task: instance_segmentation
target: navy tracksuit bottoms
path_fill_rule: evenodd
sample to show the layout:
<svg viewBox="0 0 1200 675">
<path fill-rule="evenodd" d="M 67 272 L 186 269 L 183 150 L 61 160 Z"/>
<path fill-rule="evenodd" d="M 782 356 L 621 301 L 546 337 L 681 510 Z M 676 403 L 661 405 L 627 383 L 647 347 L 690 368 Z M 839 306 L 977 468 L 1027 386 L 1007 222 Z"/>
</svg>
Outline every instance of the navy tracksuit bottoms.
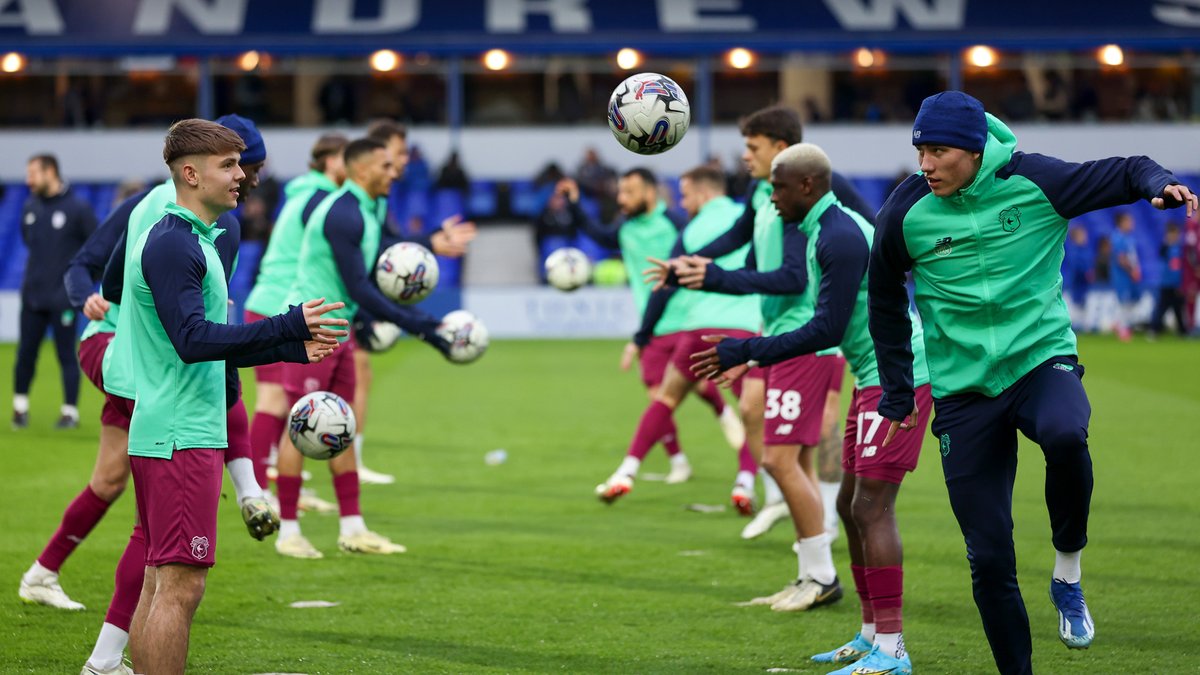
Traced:
<svg viewBox="0 0 1200 675">
<path fill-rule="evenodd" d="M 80 385 L 80 368 L 76 355 L 77 317 L 75 311 L 35 310 L 23 302 L 21 306 L 17 355 L 14 371 L 14 394 L 28 394 L 35 372 L 38 353 L 49 327 L 52 331 L 61 370 L 65 405 L 77 405 Z"/>
</svg>

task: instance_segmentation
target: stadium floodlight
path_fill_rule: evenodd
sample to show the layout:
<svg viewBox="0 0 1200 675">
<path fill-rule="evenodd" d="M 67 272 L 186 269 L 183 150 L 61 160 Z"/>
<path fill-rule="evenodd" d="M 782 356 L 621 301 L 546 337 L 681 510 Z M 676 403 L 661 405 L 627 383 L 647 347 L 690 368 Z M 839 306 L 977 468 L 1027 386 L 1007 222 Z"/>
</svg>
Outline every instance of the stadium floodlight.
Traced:
<svg viewBox="0 0 1200 675">
<path fill-rule="evenodd" d="M 641 63 L 642 59 L 641 55 L 637 50 L 630 48 L 623 48 L 616 54 L 616 60 L 618 67 L 624 70 L 630 70 L 637 67 Z"/>
<path fill-rule="evenodd" d="M 382 72 L 388 72 L 396 70 L 399 66 L 401 61 L 400 55 L 395 51 L 388 49 L 382 49 L 373 53 L 370 58 L 370 65 L 375 71 Z"/>
<path fill-rule="evenodd" d="M 876 49 L 870 49 L 862 46 L 853 53 L 853 60 L 856 66 L 863 69 L 876 68 L 882 68 L 886 63 L 887 59 L 886 55 L 882 50 Z"/>
<path fill-rule="evenodd" d="M 244 71 L 249 72 L 255 70 L 260 65 L 261 57 L 260 53 L 254 50 L 250 50 L 240 55 L 237 62 L 239 68 Z"/>
<path fill-rule="evenodd" d="M 0 70 L 6 73 L 16 73 L 24 70 L 27 64 L 26 58 L 21 54 L 17 52 L 9 52 L 0 57 Z"/>
<path fill-rule="evenodd" d="M 498 71 L 506 69 L 510 64 L 510 55 L 505 51 L 501 49 L 491 49 L 484 54 L 483 59 L 483 65 L 488 69 L 494 71 Z"/>
<path fill-rule="evenodd" d="M 967 60 L 971 65 L 980 68 L 988 68 L 996 64 L 998 59 L 996 51 L 990 47 L 983 45 L 977 45 L 968 49 L 966 54 Z"/>
<path fill-rule="evenodd" d="M 741 47 L 737 47 L 730 50 L 727 54 L 727 61 L 730 66 L 739 70 L 748 68 L 754 63 L 755 55 L 750 50 Z"/>
<path fill-rule="evenodd" d="M 1115 44 L 1109 44 L 1100 48 L 1097 55 L 1098 60 L 1102 65 L 1113 67 L 1120 66 L 1124 63 L 1125 57 L 1122 48 Z"/>
</svg>

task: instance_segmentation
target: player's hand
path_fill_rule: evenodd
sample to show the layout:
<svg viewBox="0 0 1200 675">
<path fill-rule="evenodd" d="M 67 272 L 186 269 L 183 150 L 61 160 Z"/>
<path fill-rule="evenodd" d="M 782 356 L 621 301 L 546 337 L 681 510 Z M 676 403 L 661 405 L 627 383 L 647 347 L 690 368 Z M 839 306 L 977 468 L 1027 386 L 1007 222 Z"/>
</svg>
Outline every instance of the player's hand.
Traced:
<svg viewBox="0 0 1200 675">
<path fill-rule="evenodd" d="M 318 363 L 331 354 L 340 346 L 336 340 L 331 343 L 318 340 L 309 340 L 304 342 L 309 363 Z"/>
<path fill-rule="evenodd" d="M 672 261 L 675 273 L 678 278 L 680 287 L 698 290 L 703 287 L 707 266 L 712 260 L 704 257 L 692 255 L 677 258 Z"/>
<path fill-rule="evenodd" d="M 701 378 L 713 380 L 717 384 L 724 387 L 728 387 L 736 380 L 747 373 L 751 366 L 744 364 L 739 364 L 722 371 L 717 348 L 713 347 L 690 356 L 694 363 L 690 366 L 690 370 Z M 729 338 L 725 335 L 718 334 L 716 335 L 705 335 L 700 339 L 710 343 L 718 343 Z"/>
<path fill-rule="evenodd" d="M 566 177 L 559 180 L 556 186 L 555 191 L 563 195 L 569 201 L 573 203 L 578 202 L 579 198 L 579 188 L 577 183 L 573 178 Z"/>
<path fill-rule="evenodd" d="M 99 321 L 103 319 L 110 307 L 110 303 L 99 293 L 93 293 L 87 299 L 83 308 L 83 314 L 89 319 L 95 321 Z"/>
<path fill-rule="evenodd" d="M 456 214 L 442 221 L 441 230 L 431 235 L 431 244 L 433 252 L 438 255 L 455 258 L 465 255 L 468 245 L 477 235 L 476 225 L 472 221 L 462 222 L 461 215 Z"/>
<path fill-rule="evenodd" d="M 647 261 L 651 263 L 650 267 L 643 271 L 643 279 L 645 283 L 652 284 L 652 292 L 657 291 L 665 287 L 668 278 L 671 271 L 671 262 L 651 257 L 647 257 Z"/>
<path fill-rule="evenodd" d="M 918 414 L 918 406 L 914 403 L 912 412 L 901 421 L 891 420 L 889 426 L 887 433 L 882 443 L 882 447 L 887 447 L 893 439 L 898 430 L 905 431 L 909 431 L 917 426 Z"/>
<path fill-rule="evenodd" d="M 1182 205 L 1186 207 L 1186 213 L 1189 218 L 1200 209 L 1200 201 L 1195 194 L 1191 192 L 1189 188 L 1183 185 L 1178 184 L 1165 187 L 1162 196 L 1151 199 L 1152 206 L 1157 209 L 1164 210 Z"/>
<path fill-rule="evenodd" d="M 328 328 L 325 326 L 349 326 L 349 321 L 344 319 L 327 318 L 323 316 L 329 312 L 344 308 L 345 302 L 323 304 L 326 298 L 319 298 L 305 302 L 302 306 L 305 321 L 313 341 L 329 344 L 336 343 L 338 337 L 344 337 L 348 335 L 348 330 Z"/>
<path fill-rule="evenodd" d="M 620 363 L 620 367 L 622 371 L 628 371 L 632 366 L 633 362 L 640 357 L 641 350 L 634 342 L 629 342 L 624 347 Z"/>
</svg>

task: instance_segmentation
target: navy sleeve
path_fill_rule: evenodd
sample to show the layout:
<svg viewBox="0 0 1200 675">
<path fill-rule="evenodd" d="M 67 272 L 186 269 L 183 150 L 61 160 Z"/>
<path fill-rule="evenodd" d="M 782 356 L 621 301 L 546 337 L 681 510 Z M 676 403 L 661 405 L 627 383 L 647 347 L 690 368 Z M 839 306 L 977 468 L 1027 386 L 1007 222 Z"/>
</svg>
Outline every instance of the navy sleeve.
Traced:
<svg viewBox="0 0 1200 675">
<path fill-rule="evenodd" d="M 579 223 L 584 232 L 598 244 L 605 248 L 614 249 L 620 249 L 619 235 L 620 225 L 613 227 L 607 227 L 594 220 L 582 210 L 578 202 L 568 200 L 568 206 L 574 221 Z"/>
<path fill-rule="evenodd" d="M 326 217 L 325 232 L 340 274 L 351 298 L 371 315 L 383 320 L 390 321 L 409 333 L 420 337 L 444 352 L 450 346 L 435 333 L 441 321 L 417 308 L 398 305 L 386 297 L 371 280 L 363 261 L 361 245 L 364 229 L 362 215 L 353 196 L 348 196 L 333 205 Z"/>
<path fill-rule="evenodd" d="M 123 201 L 88 237 L 80 249 L 71 260 L 64 275 L 64 281 L 70 303 L 76 307 L 82 307 L 93 290 L 95 282 L 102 277 L 107 263 L 113 252 L 117 242 L 128 228 L 128 222 L 131 212 L 149 191 L 147 190 Z"/>
<path fill-rule="evenodd" d="M 1014 174 L 1024 176 L 1036 184 L 1046 196 L 1057 213 L 1065 219 L 1070 219 L 1092 211 L 1161 196 L 1165 187 L 1180 182 L 1172 173 L 1146 156 L 1116 157 L 1080 163 L 1073 163 L 1040 154 L 1014 153 L 1013 159 L 996 175 L 1002 179 Z"/>
<path fill-rule="evenodd" d="M 909 299 L 906 284 L 906 274 L 914 265 L 903 235 L 903 222 L 910 207 L 930 191 L 922 176 L 914 175 L 905 180 L 889 197 L 880 211 L 868 270 L 868 294 L 869 328 L 875 347 L 883 394 L 877 411 L 885 418 L 896 421 L 902 420 L 912 412 L 915 398 L 913 380 L 912 324 L 909 314 Z"/>
<path fill-rule="evenodd" d="M 81 199 L 77 199 L 76 202 L 77 217 L 76 222 L 78 229 L 77 235 L 80 242 L 83 242 L 93 234 L 97 228 L 97 219 L 94 211 L 89 203 Z"/>
<path fill-rule="evenodd" d="M 125 255 L 127 243 L 127 230 L 122 230 L 119 234 L 104 269 L 101 283 L 103 297 L 110 302 L 120 304 L 123 292 Z"/>
<path fill-rule="evenodd" d="M 381 253 L 391 246 L 400 243 L 413 243 L 418 244 L 426 248 L 432 252 L 433 248 L 432 239 L 432 234 L 402 235 L 394 233 L 388 228 L 383 228 L 381 235 L 380 245 L 379 249 Z"/>
<path fill-rule="evenodd" d="M 281 345 L 256 352 L 243 353 L 231 358 L 227 359 L 227 364 L 234 368 L 245 368 L 281 362 L 299 363 L 304 364 L 309 362 L 307 352 L 303 342 L 297 341 L 290 341 Z"/>
<path fill-rule="evenodd" d="M 306 226 L 309 219 L 316 208 L 330 193 L 328 190 L 316 190 L 303 209 L 302 208 L 301 219 L 302 226 Z"/>
<path fill-rule="evenodd" d="M 858 292 L 867 269 L 870 252 L 865 236 L 855 222 L 839 210 L 830 209 L 823 218 L 831 222 L 824 224 L 816 246 L 816 260 L 822 271 L 814 315 L 807 323 L 792 331 L 776 336 L 723 341 L 716 346 L 723 370 L 753 360 L 767 366 L 806 354 L 810 354 L 839 345 L 843 340 L 857 301 Z"/>
<path fill-rule="evenodd" d="M 225 231 L 215 240 L 215 245 L 224 270 L 224 274 L 227 284 L 232 277 L 240 246 L 241 225 L 237 217 L 231 212 L 227 212 L 219 217 L 217 221 L 217 226 Z"/>
<path fill-rule="evenodd" d="M 837 172 L 832 172 L 831 189 L 841 204 L 860 215 L 870 223 L 875 224 L 875 211 L 866 201 L 849 180 Z"/>
<path fill-rule="evenodd" d="M 741 215 L 724 234 L 691 254 L 714 259 L 735 251 L 753 240 L 754 226 L 756 211 L 752 206 L 752 197 L 757 183 L 752 183 L 746 196 L 744 210 Z"/>
<path fill-rule="evenodd" d="M 209 321 L 206 316 L 203 300 L 203 281 L 207 268 L 203 253 L 189 229 L 184 233 L 182 224 L 172 228 L 169 217 L 155 226 L 142 251 L 142 271 L 153 298 L 155 310 L 164 329 L 181 360 L 187 363 L 233 359 L 243 354 L 263 351 L 290 341 L 301 342 L 311 338 L 300 306 L 292 306 L 286 313 L 244 325 L 233 325 Z"/>
<path fill-rule="evenodd" d="M 706 268 L 703 290 L 735 295 L 757 294 L 778 295 L 799 294 L 805 290 L 807 283 L 806 259 L 807 237 L 795 224 L 784 224 L 783 241 L 784 250 L 783 261 L 779 269 L 768 272 L 760 272 L 750 266 L 739 270 L 726 270 L 713 263 L 709 263 Z"/>
</svg>

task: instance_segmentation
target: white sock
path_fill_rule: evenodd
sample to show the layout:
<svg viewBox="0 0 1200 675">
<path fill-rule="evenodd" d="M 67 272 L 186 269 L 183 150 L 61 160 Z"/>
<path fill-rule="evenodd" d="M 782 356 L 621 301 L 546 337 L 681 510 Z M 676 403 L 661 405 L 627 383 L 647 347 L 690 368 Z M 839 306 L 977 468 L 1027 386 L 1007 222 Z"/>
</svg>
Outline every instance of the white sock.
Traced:
<svg viewBox="0 0 1200 675">
<path fill-rule="evenodd" d="M 363 532 L 367 530 L 364 519 L 361 515 L 356 515 L 352 516 L 342 516 L 339 520 L 339 532 L 340 536 L 351 536 Z"/>
<path fill-rule="evenodd" d="M 79 420 L 79 414 L 76 406 L 64 404 L 60 409 L 60 414 L 71 418 L 75 420 Z"/>
<path fill-rule="evenodd" d="M 879 651 L 889 656 L 896 658 L 900 658 L 904 656 L 905 650 L 902 633 L 878 633 L 875 637 L 874 644 L 879 646 Z"/>
<path fill-rule="evenodd" d="M 837 531 L 838 526 L 838 515 L 836 507 L 837 498 L 840 488 L 840 483 L 834 482 L 818 481 L 819 490 L 821 495 L 824 512 L 824 524 L 827 532 Z"/>
<path fill-rule="evenodd" d="M 1079 583 L 1081 579 L 1081 568 L 1080 564 L 1081 550 L 1076 552 L 1066 553 L 1056 550 L 1056 556 L 1053 575 L 1054 579 L 1060 580 L 1070 583 Z"/>
<path fill-rule="evenodd" d="M 864 623 L 861 625 L 860 634 L 864 640 L 874 643 L 876 634 L 876 623 Z"/>
<path fill-rule="evenodd" d="M 798 569 L 797 579 L 804 579 L 806 576 L 805 560 L 801 553 L 799 540 L 792 543 L 792 550 L 797 555 Z"/>
<path fill-rule="evenodd" d="M 35 561 L 27 571 L 24 576 L 27 579 L 37 579 L 48 575 L 53 576 L 57 576 L 57 572 L 48 569 L 35 560 Z"/>
<path fill-rule="evenodd" d="M 22 394 L 14 394 L 13 399 L 13 407 L 15 412 L 23 414 L 29 412 L 29 400 L 28 395 Z"/>
<path fill-rule="evenodd" d="M 687 466 L 691 465 L 685 453 L 681 451 L 675 455 L 671 456 L 669 459 L 671 467 Z"/>
<path fill-rule="evenodd" d="M 635 457 L 627 455 L 622 461 L 617 470 L 616 473 L 620 475 L 627 476 L 631 478 L 635 478 L 640 468 L 641 460 Z"/>
<path fill-rule="evenodd" d="M 93 650 L 87 662 L 92 668 L 102 671 L 114 670 L 121 664 L 123 653 L 129 641 L 129 633 L 107 622 L 103 624 Z"/>
<path fill-rule="evenodd" d="M 252 460 L 248 458 L 238 458 L 227 462 L 226 466 L 234 486 L 239 507 L 244 499 L 252 497 L 265 497 L 265 493 L 258 484 L 254 474 Z"/>
<path fill-rule="evenodd" d="M 738 472 L 735 478 L 735 485 L 753 493 L 755 485 L 755 478 L 754 474 L 744 470 Z"/>
<path fill-rule="evenodd" d="M 760 469 L 759 473 L 762 479 L 764 490 L 765 504 L 775 504 L 783 501 L 783 497 L 782 492 L 778 485 L 775 481 L 765 469 Z"/>
<path fill-rule="evenodd" d="M 298 520 L 281 520 L 279 531 L 279 538 L 282 539 L 295 535 L 300 535 L 301 531 Z"/>
<path fill-rule="evenodd" d="M 354 450 L 357 468 L 363 466 L 362 454 L 363 450 L 363 434 L 357 434 L 354 439 Z"/>
<path fill-rule="evenodd" d="M 798 554 L 802 561 L 802 565 L 808 577 L 822 584 L 830 584 L 836 579 L 836 570 L 833 564 L 830 542 L 830 538 L 827 533 L 823 533 L 810 537 L 800 539 L 798 543 Z"/>
</svg>

